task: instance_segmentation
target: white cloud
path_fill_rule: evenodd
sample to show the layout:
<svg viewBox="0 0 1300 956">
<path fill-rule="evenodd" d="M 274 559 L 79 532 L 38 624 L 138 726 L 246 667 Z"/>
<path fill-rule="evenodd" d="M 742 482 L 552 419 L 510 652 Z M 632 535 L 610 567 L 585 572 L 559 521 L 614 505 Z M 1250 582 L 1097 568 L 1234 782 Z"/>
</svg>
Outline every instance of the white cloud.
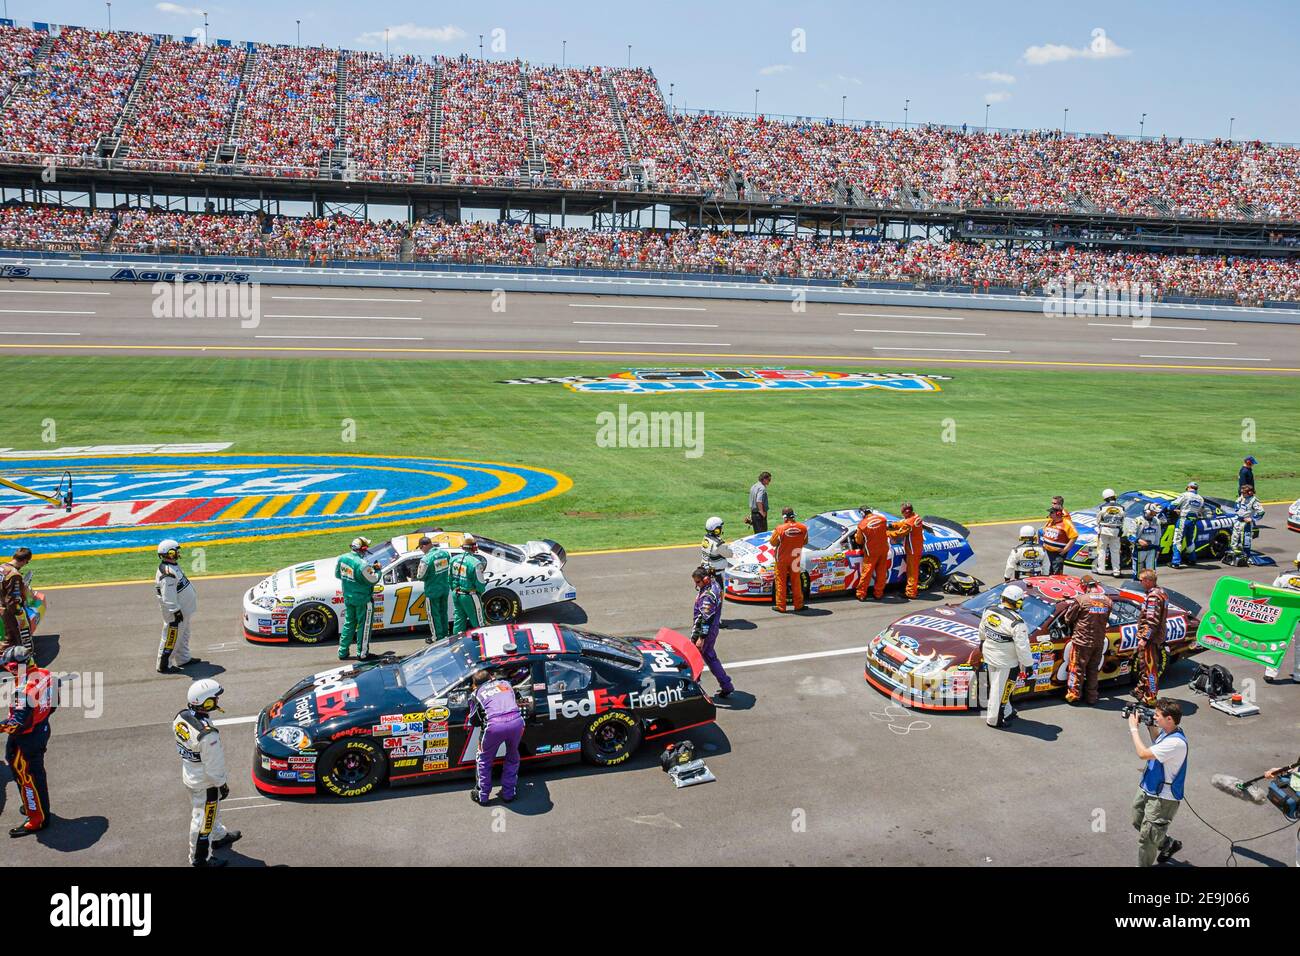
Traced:
<svg viewBox="0 0 1300 956">
<path fill-rule="evenodd" d="M 202 16 L 204 12 L 201 8 L 188 7 L 169 2 L 160 2 L 155 5 L 155 9 L 161 13 L 173 15 L 196 16 Z"/>
<path fill-rule="evenodd" d="M 410 41 L 446 44 L 467 36 L 466 32 L 459 27 L 450 24 L 439 27 L 425 27 L 410 23 L 389 26 L 388 31 L 388 39 L 393 42 Z M 363 32 L 354 42 L 367 45 L 382 44 L 385 40 L 385 30 Z"/>
<path fill-rule="evenodd" d="M 758 72 L 764 76 L 769 76 L 786 73 L 792 71 L 793 67 L 788 64 L 774 64 L 760 68 Z"/>
<path fill-rule="evenodd" d="M 992 71 L 977 74 L 977 78 L 990 83 L 1011 85 L 1016 82 L 1016 76 L 1003 72 Z"/>
<path fill-rule="evenodd" d="M 1091 39 L 1088 46 L 1077 48 L 1062 44 L 1048 44 L 1029 46 L 1022 55 L 1026 63 L 1037 66 L 1076 59 L 1089 59 L 1096 60 L 1111 59 L 1129 55 L 1132 51 L 1122 47 L 1109 38 L 1103 28 L 1095 28 L 1091 33 Z"/>
<path fill-rule="evenodd" d="M 987 104 L 996 104 L 1008 101 L 1012 98 L 1012 93 L 1005 91 L 991 91 L 986 93 L 984 99 Z"/>
<path fill-rule="evenodd" d="M 860 77 L 841 74 L 837 74 L 836 79 L 840 82 L 859 86 L 863 85 L 863 81 Z"/>
</svg>

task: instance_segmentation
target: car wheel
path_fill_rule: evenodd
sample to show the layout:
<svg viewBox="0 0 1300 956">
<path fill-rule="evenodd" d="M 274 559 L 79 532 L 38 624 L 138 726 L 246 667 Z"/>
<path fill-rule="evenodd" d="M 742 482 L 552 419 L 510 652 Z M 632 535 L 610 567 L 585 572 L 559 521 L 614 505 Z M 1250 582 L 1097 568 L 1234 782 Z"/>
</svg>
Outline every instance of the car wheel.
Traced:
<svg viewBox="0 0 1300 956">
<path fill-rule="evenodd" d="M 582 737 L 582 752 L 585 759 L 595 765 L 605 767 L 615 766 L 628 760 L 641 744 L 642 730 L 638 721 L 626 712 L 614 710 L 597 716 L 588 726 Z"/>
<path fill-rule="evenodd" d="M 359 797 L 374 790 L 387 777 L 387 760 L 381 747 L 369 738 L 351 738 L 337 743 L 327 750 L 318 763 L 318 779 L 322 787 L 332 794 L 344 798 Z"/>
<path fill-rule="evenodd" d="M 1209 543 L 1208 548 L 1211 557 L 1216 560 L 1222 560 L 1226 555 L 1230 547 L 1231 541 L 1230 534 L 1226 531 L 1220 531 L 1214 535 Z"/>
<path fill-rule="evenodd" d="M 338 633 L 338 618 L 334 611 L 326 604 L 316 601 L 308 601 L 296 606 L 290 614 L 288 620 L 288 632 L 291 640 L 300 644 L 311 645 L 335 641 Z"/>
<path fill-rule="evenodd" d="M 520 613 L 521 609 L 520 601 L 514 592 L 503 588 L 499 588 L 486 593 L 481 601 L 486 624 L 491 625 L 505 624 L 514 622 Z"/>
<path fill-rule="evenodd" d="M 930 590 L 937 580 L 940 568 L 939 562 L 932 557 L 923 557 L 919 563 L 918 568 L 918 588 L 921 592 Z"/>
</svg>

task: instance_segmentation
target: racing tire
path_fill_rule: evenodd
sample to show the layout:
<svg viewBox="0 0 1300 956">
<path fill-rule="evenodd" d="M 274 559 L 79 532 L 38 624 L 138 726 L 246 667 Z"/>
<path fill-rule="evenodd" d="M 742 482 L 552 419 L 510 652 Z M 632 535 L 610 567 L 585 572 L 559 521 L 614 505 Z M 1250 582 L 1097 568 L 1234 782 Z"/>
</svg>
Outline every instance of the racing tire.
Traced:
<svg viewBox="0 0 1300 956">
<path fill-rule="evenodd" d="M 929 591 L 934 585 L 938 579 L 940 568 L 939 562 L 934 557 L 923 557 L 918 564 L 918 591 Z"/>
<path fill-rule="evenodd" d="M 581 744 L 583 758 L 589 763 L 602 767 L 612 767 L 626 762 L 639 747 L 642 741 L 642 729 L 640 723 L 631 715 L 623 711 L 611 710 L 597 716 L 589 724 L 583 734 Z"/>
<path fill-rule="evenodd" d="M 1231 541 L 1230 533 L 1226 531 L 1220 531 L 1213 536 L 1208 545 L 1208 553 L 1214 560 L 1222 561 L 1230 549 Z"/>
<path fill-rule="evenodd" d="M 288 634 L 291 642 L 306 645 L 316 645 L 324 643 L 331 643 L 337 640 L 339 626 L 338 617 L 328 605 L 318 601 L 307 601 L 294 607 L 288 617 Z"/>
<path fill-rule="evenodd" d="M 499 588 L 487 592 L 481 600 L 484 618 L 486 625 L 495 625 L 513 623 L 518 617 L 521 611 L 521 606 L 518 596 L 513 592 L 504 588 Z"/>
<path fill-rule="evenodd" d="M 320 787 L 327 792 L 341 798 L 348 799 L 359 797 L 374 791 L 388 775 L 388 762 L 383 750 L 373 739 L 366 737 L 344 739 L 327 749 L 318 762 L 317 775 Z"/>
</svg>

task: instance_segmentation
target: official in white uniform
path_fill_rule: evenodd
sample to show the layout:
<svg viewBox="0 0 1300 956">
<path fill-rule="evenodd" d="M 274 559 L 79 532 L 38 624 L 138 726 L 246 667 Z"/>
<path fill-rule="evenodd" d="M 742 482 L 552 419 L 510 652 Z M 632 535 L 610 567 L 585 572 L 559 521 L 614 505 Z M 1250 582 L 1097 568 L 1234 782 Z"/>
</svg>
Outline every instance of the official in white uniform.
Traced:
<svg viewBox="0 0 1300 956">
<path fill-rule="evenodd" d="M 1004 581 L 1018 580 L 1027 577 L 1048 575 L 1050 570 L 1050 563 L 1046 550 L 1039 544 L 1037 530 L 1028 524 L 1020 528 L 1018 543 L 1010 552 L 1004 573 Z"/>
<path fill-rule="evenodd" d="M 1273 587 L 1300 592 L 1300 553 L 1298 553 L 1294 562 L 1295 570 L 1280 574 L 1273 583 Z M 1300 649 L 1296 646 L 1300 636 L 1299 632 L 1291 637 L 1291 645 L 1288 651 L 1292 658 L 1292 680 L 1300 684 Z M 1278 677 L 1279 669 L 1271 667 L 1265 669 L 1264 675 L 1267 682 L 1271 682 Z"/>
<path fill-rule="evenodd" d="M 1121 577 L 1123 573 L 1121 566 L 1121 540 L 1124 526 L 1125 514 L 1123 507 L 1118 504 L 1116 492 L 1112 489 L 1108 488 L 1103 491 L 1103 500 L 1097 510 L 1096 526 L 1097 538 L 1094 569 L 1098 574 L 1107 572 L 1108 558 L 1112 577 Z"/>
<path fill-rule="evenodd" d="M 158 650 L 157 673 L 170 673 L 197 660 L 191 657 L 189 647 L 191 623 L 197 608 L 195 589 L 179 565 L 180 544 L 172 539 L 164 539 L 157 547 L 159 563 L 155 579 L 155 587 L 163 619 L 162 634 Z"/>
<path fill-rule="evenodd" d="M 187 696 L 188 707 L 177 714 L 173 722 L 174 737 L 182 763 L 182 781 L 190 792 L 192 809 L 189 836 L 189 859 L 192 866 L 226 866 L 226 861 L 213 857 L 212 851 L 232 844 L 243 836 L 238 830 L 228 830 L 219 817 L 219 802 L 229 796 L 226 765 L 220 735 L 210 718 L 212 712 L 221 710 L 218 704 L 224 688 L 211 678 L 194 682 L 190 687 Z"/>
<path fill-rule="evenodd" d="M 1006 726 L 1014 717 L 1016 712 L 1009 702 L 1015 686 L 1011 679 L 1012 670 L 1018 666 L 1021 677 L 1027 679 L 1033 672 L 1034 666 L 1028 628 L 1019 612 L 1024 603 L 1025 593 L 1019 585 L 1009 584 L 1003 589 L 999 606 L 985 609 L 979 627 L 983 659 L 988 669 L 989 686 L 986 722 L 991 727 Z"/>
<path fill-rule="evenodd" d="M 723 539 L 723 519 L 717 516 L 708 518 L 705 525 L 705 536 L 702 543 L 701 552 L 701 563 L 706 566 L 717 576 L 726 570 L 733 555 L 732 549 Z"/>
</svg>

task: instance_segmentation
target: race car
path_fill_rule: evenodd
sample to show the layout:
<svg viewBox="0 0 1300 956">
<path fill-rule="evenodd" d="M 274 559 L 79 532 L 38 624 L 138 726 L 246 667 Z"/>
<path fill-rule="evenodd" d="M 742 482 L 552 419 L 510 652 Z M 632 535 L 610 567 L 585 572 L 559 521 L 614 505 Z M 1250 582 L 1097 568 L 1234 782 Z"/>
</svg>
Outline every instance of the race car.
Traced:
<svg viewBox="0 0 1300 956">
<path fill-rule="evenodd" d="M 714 722 L 717 709 L 698 684 L 704 661 L 688 638 L 665 627 L 652 639 L 613 637 L 553 624 L 491 626 L 470 631 L 401 659 L 393 657 L 341 666 L 301 680 L 260 714 L 256 725 L 253 782 L 262 793 L 306 796 L 321 791 L 347 798 L 365 795 L 386 781 L 393 785 L 425 782 L 473 771 L 481 731 L 469 721 L 471 675 L 480 668 L 511 681 L 519 695 L 526 724 L 520 748 L 524 765 L 570 757 L 608 768 L 626 762 L 643 742 Z"/>
<path fill-rule="evenodd" d="M 818 514 L 807 521 L 808 541 L 801 558 L 802 584 L 805 594 L 814 597 L 833 594 L 852 593 L 856 587 L 862 562 L 862 550 L 853 544 L 851 537 L 862 517 L 861 510 L 852 509 Z M 773 599 L 775 548 L 768 543 L 770 532 L 748 536 L 731 543 L 733 555 L 723 577 L 726 597 L 731 600 L 745 602 L 769 602 Z M 926 590 L 964 567 L 974 556 L 967 529 L 956 522 L 931 516 L 924 516 L 924 550 L 919 569 L 919 588 Z M 906 562 L 903 544 L 892 545 L 893 562 L 887 579 L 890 584 L 904 582 L 906 577 Z M 890 522 L 901 520 L 896 516 L 877 511 Z"/>
<path fill-rule="evenodd" d="M 1005 584 L 1000 584 L 961 603 L 909 613 L 890 624 L 870 641 L 864 676 L 867 682 L 902 705 L 928 710 L 961 710 L 984 707 L 988 700 L 988 674 L 983 665 L 978 627 L 985 608 L 998 605 Z M 1028 626 L 1035 665 L 1028 681 L 1016 680 L 1013 699 L 1025 699 L 1065 689 L 1070 647 L 1062 615 L 1069 598 L 1080 591 L 1079 579 L 1068 575 L 1028 577 L 1016 582 L 1027 594 L 1020 612 Z M 1143 596 L 1141 590 L 1102 586 L 1114 602 L 1100 674 L 1101 681 L 1135 678 L 1134 656 L 1138 632 L 1137 623 Z M 1180 593 L 1166 588 L 1169 599 L 1165 638 L 1159 672 L 1163 674 L 1171 658 L 1199 652 L 1195 639 L 1201 607 Z"/>
<path fill-rule="evenodd" d="M 1174 531 L 1174 519 L 1169 507 L 1172 501 L 1178 497 L 1179 492 L 1160 490 L 1156 491 L 1129 491 L 1117 496 L 1117 501 L 1125 510 L 1124 536 L 1121 541 L 1122 566 L 1131 567 L 1131 551 L 1127 536 L 1133 524 L 1141 515 L 1147 502 L 1154 502 L 1160 506 L 1164 527 L 1158 559 L 1162 563 L 1171 560 Z M 1236 510 L 1235 502 L 1206 496 L 1196 538 L 1196 553 L 1221 560 L 1229 551 Z M 1065 563 L 1075 567 L 1092 567 L 1096 554 L 1096 531 L 1097 507 L 1072 512 L 1072 518 L 1079 535 L 1065 555 Z M 1254 527 L 1253 534 L 1258 537 L 1260 528 Z"/>
<path fill-rule="evenodd" d="M 261 580 L 244 594 L 243 626 L 246 639 L 253 643 L 276 644 L 296 643 L 311 645 L 336 641 L 343 604 L 342 584 L 335 574 L 337 556 L 287 567 Z M 486 561 L 487 586 L 481 600 L 486 624 L 513 623 L 523 612 L 576 599 L 576 591 L 562 573 L 568 555 L 554 540 L 531 541 L 517 546 L 476 535 L 479 555 Z M 429 618 L 421 581 L 414 579 L 422 555 L 416 546 L 423 535 L 453 554 L 460 552 L 465 533 L 433 529 L 396 537 L 368 551 L 367 560 L 380 562 L 381 578 L 375 589 L 375 605 L 372 634 L 381 635 L 427 631 Z"/>
<path fill-rule="evenodd" d="M 1295 532 L 1300 533 L 1300 499 L 1299 499 L 1291 505 L 1288 511 L 1287 526 L 1288 530 Z"/>
</svg>

